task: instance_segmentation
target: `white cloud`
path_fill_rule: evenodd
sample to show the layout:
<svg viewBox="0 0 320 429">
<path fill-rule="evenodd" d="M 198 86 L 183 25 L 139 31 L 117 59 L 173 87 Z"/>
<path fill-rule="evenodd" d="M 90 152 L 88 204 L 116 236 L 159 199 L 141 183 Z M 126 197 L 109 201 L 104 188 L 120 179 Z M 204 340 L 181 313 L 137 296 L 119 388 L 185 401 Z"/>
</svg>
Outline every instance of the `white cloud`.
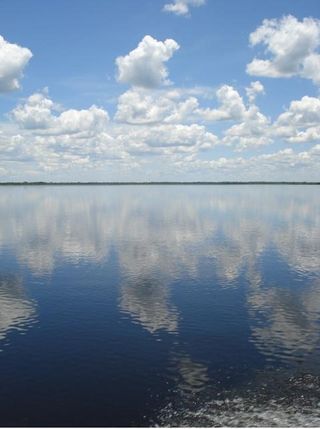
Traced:
<svg viewBox="0 0 320 429">
<path fill-rule="evenodd" d="M 253 105 L 249 108 L 244 117 L 242 122 L 234 125 L 225 131 L 225 136 L 222 141 L 228 145 L 236 145 L 238 150 L 240 150 L 251 147 L 266 145 L 272 143 L 272 140 L 270 134 L 270 120 L 260 112 L 257 107 Z"/>
<path fill-rule="evenodd" d="M 231 86 L 224 85 L 215 92 L 219 103 L 217 108 L 205 108 L 200 105 L 200 99 L 186 92 L 176 89 L 164 91 L 153 91 L 135 88 L 127 91 L 119 97 L 115 120 L 124 124 L 157 126 L 158 125 L 174 124 L 181 125 L 207 122 L 228 121 L 236 122 L 237 124 L 228 129 L 222 143 L 229 145 L 235 145 L 239 148 L 253 147 L 272 142 L 268 136 L 269 121 L 253 103 L 256 94 L 264 92 L 264 88 L 260 82 L 252 82 L 251 86 L 246 89 L 250 100 L 250 105 L 248 109 L 238 91 Z"/>
<path fill-rule="evenodd" d="M 168 72 L 165 64 L 173 55 L 175 51 L 179 49 L 178 43 L 172 39 L 167 39 L 163 42 L 159 41 L 148 35 L 146 35 L 135 49 L 125 56 L 121 56 L 116 59 L 116 63 L 118 68 L 118 74 L 117 78 L 119 82 L 126 83 L 137 87 L 148 88 L 154 88 L 164 84 L 171 83 L 168 79 Z"/>
<path fill-rule="evenodd" d="M 303 77 L 311 79 L 317 84 L 320 85 L 320 55 L 318 54 L 311 54 L 305 59 L 303 67 L 302 76 Z"/>
<path fill-rule="evenodd" d="M 132 89 L 119 96 L 117 111 L 115 117 L 116 121 L 132 124 L 154 124 L 162 122 L 167 123 L 177 123 L 186 121 L 190 121 L 193 114 L 199 105 L 196 97 L 189 97 L 185 98 L 182 94 L 176 93 L 176 91 L 157 92 L 152 92 L 139 89 Z"/>
<path fill-rule="evenodd" d="M 109 115 L 104 109 L 93 106 L 83 110 L 70 109 L 64 110 L 50 99 L 46 93 L 37 93 L 32 95 L 23 103 L 17 106 L 10 114 L 12 121 L 11 129 L 6 132 L 6 139 L 0 135 L 0 149 L 2 156 L 10 150 L 6 158 L 10 158 L 11 153 L 15 160 L 21 158 L 30 163 L 35 163 L 42 169 L 49 171 L 63 169 L 78 165 L 89 167 L 96 166 L 114 159 L 123 160 L 127 156 L 122 147 L 109 133 Z M 2 140 L 6 140 L 6 144 L 2 145 Z M 16 152 L 19 148 L 19 156 Z"/>
<path fill-rule="evenodd" d="M 299 126 L 312 126 L 316 125 L 320 123 L 320 98 L 305 96 L 299 100 L 295 100 L 291 102 L 288 110 L 279 116 L 278 121 L 279 124 L 283 124 L 290 123 Z"/>
<path fill-rule="evenodd" d="M 17 106 L 11 113 L 14 120 L 22 127 L 28 129 L 46 129 L 53 125 L 54 119 L 52 115 L 52 112 L 54 108 L 54 104 L 51 99 L 47 98 L 46 94 L 40 93 L 36 93 L 27 98 L 25 103 Z"/>
<path fill-rule="evenodd" d="M 253 81 L 255 82 L 251 82 L 249 87 L 246 88 L 246 93 L 249 100 L 252 104 L 254 102 L 257 95 L 260 94 L 264 94 L 264 86 L 258 81 Z"/>
<path fill-rule="evenodd" d="M 85 131 L 92 130 L 96 133 L 96 132 L 104 130 L 109 119 L 108 113 L 103 109 L 99 108 L 93 105 L 88 109 L 78 110 L 72 109 L 62 112 L 58 119 L 58 126 L 62 133 L 76 133 Z"/>
<path fill-rule="evenodd" d="M 131 137 L 125 139 L 135 146 L 134 151 L 149 152 L 154 152 L 156 146 L 169 147 L 171 140 L 175 141 L 176 131 L 183 136 L 185 144 L 174 144 L 170 146 L 177 146 L 186 151 L 185 147 L 190 145 L 190 141 L 199 142 L 199 136 L 194 136 L 194 131 L 190 134 L 191 129 L 184 125 L 201 126 L 195 122 L 213 123 L 219 121 L 231 121 L 236 123 L 224 131 L 224 137 L 220 140 L 214 135 L 214 146 L 218 143 L 229 146 L 235 146 L 239 150 L 265 145 L 273 143 L 270 120 L 259 111 L 258 107 L 253 104 L 256 95 L 264 92 L 264 86 L 256 80 L 246 90 L 250 103 L 247 109 L 243 99 L 235 88 L 225 84 L 216 91 L 216 97 L 219 103 L 218 107 L 214 109 L 201 107 L 199 99 L 194 96 L 189 96 L 189 93 L 176 89 L 165 91 L 154 91 L 139 89 L 132 89 L 119 96 L 118 108 L 114 119 L 119 123 L 143 126 L 140 130 L 127 128 L 123 132 Z M 191 147 L 199 149 L 199 145 L 195 142 Z M 168 127 L 169 124 L 174 124 L 178 127 Z M 203 125 L 201 130 L 206 130 Z M 188 134 L 184 135 L 182 130 Z M 158 145 L 154 142 L 158 140 Z M 149 129 L 144 126 L 148 125 Z"/>
<path fill-rule="evenodd" d="M 190 7 L 198 7 L 204 5 L 206 2 L 206 0 L 174 0 L 172 1 L 174 2 L 165 4 L 163 8 L 163 11 L 173 13 L 177 15 L 184 16 L 188 16 Z"/>
<path fill-rule="evenodd" d="M 218 138 L 213 134 L 207 131 L 204 126 L 196 124 L 187 125 L 177 124 L 163 124 L 154 126 L 127 127 L 119 130 L 117 141 L 121 142 L 129 153 L 135 155 L 150 154 L 167 155 L 181 153 L 196 153 L 200 150 L 206 150 L 218 144 Z"/>
<path fill-rule="evenodd" d="M 125 119 L 123 124 L 109 121 L 108 113 L 103 109 L 92 106 L 88 109 L 79 110 L 71 109 L 63 111 L 61 106 L 54 103 L 46 93 L 35 93 L 11 112 L 11 129 L 3 135 L 0 134 L 0 152 L 9 160 L 12 154 L 16 160 L 23 159 L 28 163 L 33 162 L 46 171 L 62 170 L 76 166 L 81 166 L 87 168 L 100 167 L 112 160 L 120 164 L 134 165 L 136 160 L 143 163 L 146 155 L 162 156 L 171 156 L 172 163 L 175 157 L 185 154 L 194 155 L 200 151 L 211 148 L 218 143 L 218 138 L 203 126 L 195 123 L 187 125 L 176 122 L 186 114 L 188 103 L 192 102 L 192 97 L 179 101 L 180 93 L 176 91 L 165 91 L 163 97 L 163 101 L 166 118 L 160 108 L 153 113 L 146 113 L 153 102 L 153 94 L 131 90 L 123 95 L 127 97 L 133 97 L 131 107 L 137 104 L 136 99 L 147 97 L 147 105 L 144 109 L 143 114 L 149 115 L 149 120 L 158 120 L 152 124 L 140 122 L 138 127 L 130 125 L 130 115 L 135 118 L 133 110 Z M 16 156 L 17 149 L 20 155 Z M 173 100 L 178 100 L 176 105 Z"/>
<path fill-rule="evenodd" d="M 300 99 L 291 102 L 288 110 L 279 116 L 274 125 L 274 131 L 275 135 L 285 138 L 289 143 L 301 143 L 313 141 L 320 141 L 320 98 L 305 96 Z"/>
<path fill-rule="evenodd" d="M 319 144 L 306 151 L 296 152 L 289 148 L 277 151 L 277 152 L 248 157 L 222 157 L 211 160 L 193 160 L 190 164 L 187 159 L 185 161 L 186 169 L 201 171 L 202 174 L 210 175 L 214 174 L 218 177 L 222 177 L 225 180 L 312 180 L 318 180 L 320 164 L 320 144 Z"/>
<path fill-rule="evenodd" d="M 8 172 L 16 162 L 28 169 L 33 164 L 35 171 L 60 171 L 78 168 L 90 170 L 112 166 L 113 169 L 125 168 L 128 175 L 136 167 L 145 172 L 147 168 L 158 177 L 161 169 L 182 174 L 183 168 L 190 176 L 195 168 L 204 175 L 216 171 L 226 174 L 226 179 L 233 180 L 238 170 L 242 178 L 250 176 L 253 180 L 257 171 L 265 172 L 267 179 L 273 179 L 272 171 L 282 172 L 283 164 L 288 174 L 293 172 L 292 166 L 298 169 L 302 166 L 314 173 L 319 150 L 302 152 L 298 155 L 289 149 L 271 155 L 267 154 L 249 158 L 245 157 L 215 158 L 214 148 L 219 145 L 228 146 L 225 153 L 268 145 L 280 138 L 287 143 L 319 141 L 320 129 L 320 98 L 304 96 L 301 100 L 292 101 L 287 111 L 283 112 L 273 124 L 254 103 L 256 95 L 265 92 L 262 84 L 256 80 L 246 88 L 248 102 L 244 100 L 236 89 L 228 85 L 223 85 L 215 93 L 218 102 L 216 108 L 202 107 L 202 102 L 209 103 L 204 90 L 174 88 L 155 89 L 133 88 L 120 95 L 114 121 L 110 121 L 105 109 L 94 106 L 80 110 L 64 108 L 51 100 L 47 91 L 31 95 L 10 112 L 11 122 L 3 125 L 0 134 L 0 149 L 3 168 Z M 232 122 L 226 128 L 211 123 L 223 120 Z M 199 154 L 205 150 L 212 150 L 204 154 Z"/>
<path fill-rule="evenodd" d="M 208 121 L 233 120 L 241 120 L 244 116 L 246 112 L 246 108 L 244 104 L 243 100 L 239 93 L 231 86 L 227 85 L 223 85 L 216 93 L 217 98 L 221 105 L 220 105 L 218 109 L 202 108 L 197 111 L 200 117 Z"/>
<path fill-rule="evenodd" d="M 96 132 L 104 130 L 109 120 L 109 116 L 106 111 L 93 105 L 89 109 L 77 110 L 74 109 L 66 110 L 59 114 L 55 114 L 56 110 L 60 110 L 60 106 L 56 104 L 48 97 L 46 93 L 35 93 L 28 98 L 25 103 L 17 106 L 11 113 L 12 118 L 21 128 L 38 130 L 42 130 L 42 134 L 68 134 L 92 131 Z"/>
<path fill-rule="evenodd" d="M 255 58 L 252 62 L 247 65 L 247 72 L 252 75 L 271 77 L 287 77 L 298 76 L 309 79 L 312 79 L 314 83 L 320 84 L 320 56 L 317 50 L 320 45 L 320 20 L 312 18 L 305 18 L 300 22 L 293 16 L 289 15 L 280 19 L 264 20 L 261 26 L 257 28 L 254 32 L 250 34 L 250 42 L 251 46 L 262 44 L 266 46 L 266 52 L 270 57 L 266 59 Z"/>
<path fill-rule="evenodd" d="M 23 75 L 23 70 L 31 58 L 33 53 L 27 48 L 22 47 L 18 45 L 7 42 L 1 35 L 0 37 L 0 93 L 15 90 L 20 88 L 20 84 L 19 79 L 21 79 Z"/>
</svg>

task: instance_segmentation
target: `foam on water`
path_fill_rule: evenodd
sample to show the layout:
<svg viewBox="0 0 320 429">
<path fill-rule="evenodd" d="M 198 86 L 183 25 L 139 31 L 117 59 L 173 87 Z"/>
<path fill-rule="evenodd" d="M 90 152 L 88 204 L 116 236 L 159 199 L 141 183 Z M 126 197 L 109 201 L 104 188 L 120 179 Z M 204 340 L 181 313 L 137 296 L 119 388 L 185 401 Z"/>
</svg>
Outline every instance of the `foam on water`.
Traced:
<svg viewBox="0 0 320 429">
<path fill-rule="evenodd" d="M 193 398 L 179 403 L 170 403 L 160 412 L 159 421 L 155 422 L 155 426 L 182 427 L 298 427 L 320 427 L 320 378 L 307 374 L 288 378 L 281 377 L 277 380 L 275 376 L 253 387 L 251 383 L 237 391 L 226 391 L 213 394 L 214 398 L 203 397 L 199 398 Z"/>
</svg>

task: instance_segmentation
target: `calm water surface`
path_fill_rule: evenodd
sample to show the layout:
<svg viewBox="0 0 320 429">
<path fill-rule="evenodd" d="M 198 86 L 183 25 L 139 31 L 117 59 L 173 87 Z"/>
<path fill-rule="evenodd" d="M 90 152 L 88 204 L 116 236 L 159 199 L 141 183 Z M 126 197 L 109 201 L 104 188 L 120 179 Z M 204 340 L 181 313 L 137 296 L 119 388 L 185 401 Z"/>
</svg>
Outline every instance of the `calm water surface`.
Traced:
<svg viewBox="0 0 320 429">
<path fill-rule="evenodd" d="M 319 187 L 315 186 L 197 186 L 7 186 L 0 189 L 0 426 L 63 426 L 234 425 L 320 425 L 320 210 Z"/>
</svg>

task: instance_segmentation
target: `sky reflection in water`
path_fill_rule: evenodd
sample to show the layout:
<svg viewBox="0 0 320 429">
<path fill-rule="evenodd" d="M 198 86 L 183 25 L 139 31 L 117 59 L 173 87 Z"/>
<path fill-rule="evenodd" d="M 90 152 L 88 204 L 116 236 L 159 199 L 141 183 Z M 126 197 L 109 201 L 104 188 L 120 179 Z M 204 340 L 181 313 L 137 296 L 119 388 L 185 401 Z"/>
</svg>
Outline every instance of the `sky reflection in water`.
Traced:
<svg viewBox="0 0 320 429">
<path fill-rule="evenodd" d="M 159 410 L 172 400 L 202 394 L 213 397 L 225 389 L 233 388 L 252 378 L 255 372 L 272 368 L 308 372 L 318 377 L 320 300 L 320 204 L 317 186 L 114 186 L 36 187 L 3 187 L 0 191 L 0 346 L 1 374 L 5 380 L 0 390 L 4 423 L 9 424 L 46 424 L 47 420 L 54 424 L 77 424 L 81 421 L 94 425 L 130 425 L 154 421 Z M 13 397 L 21 411 L 19 418 L 8 404 Z M 30 404 L 36 398 L 45 412 L 35 412 Z M 17 378 L 24 383 L 30 402 L 18 387 Z M 61 381 L 58 391 L 53 387 Z"/>
</svg>

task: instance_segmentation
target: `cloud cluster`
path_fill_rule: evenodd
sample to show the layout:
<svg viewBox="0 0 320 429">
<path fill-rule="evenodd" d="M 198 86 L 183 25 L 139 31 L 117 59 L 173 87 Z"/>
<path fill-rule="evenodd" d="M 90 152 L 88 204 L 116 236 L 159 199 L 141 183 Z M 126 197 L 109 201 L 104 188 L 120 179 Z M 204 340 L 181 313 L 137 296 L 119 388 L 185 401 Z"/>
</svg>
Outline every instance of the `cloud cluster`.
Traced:
<svg viewBox="0 0 320 429">
<path fill-rule="evenodd" d="M 0 134 L 0 149 L 3 160 L 16 159 L 33 160 L 46 170 L 57 170 L 78 165 L 87 168 L 100 167 L 112 160 L 126 165 L 129 169 L 133 166 L 162 161 L 167 162 L 168 172 L 171 166 L 181 166 L 192 172 L 195 165 L 200 172 L 208 168 L 232 173 L 236 169 L 245 171 L 245 166 L 255 164 L 258 169 L 267 162 L 268 178 L 270 174 L 270 163 L 274 162 L 280 172 L 281 166 L 275 154 L 249 158 L 221 158 L 198 162 L 197 157 L 202 151 L 219 147 L 230 147 L 236 150 L 242 150 L 269 145 L 277 139 L 290 143 L 302 143 L 319 140 L 319 99 L 314 97 L 304 97 L 291 103 L 288 109 L 273 122 L 261 112 L 254 102 L 254 97 L 264 89 L 259 82 L 253 82 L 246 90 L 248 98 L 247 104 L 235 88 L 225 85 L 216 90 L 217 108 L 202 107 L 199 98 L 182 90 L 148 91 L 144 89 L 131 89 L 120 96 L 114 120 L 110 120 L 106 110 L 94 106 L 80 110 L 66 109 L 52 101 L 46 92 L 33 94 L 11 112 L 12 125 Z M 316 157 L 316 151 L 302 152 L 298 156 L 289 149 L 280 152 L 287 169 L 291 169 L 290 165 L 299 165 L 307 161 L 312 168 L 311 158 Z M 224 120 L 232 123 L 223 130 L 221 136 L 212 132 L 208 127 Z"/>
<path fill-rule="evenodd" d="M 163 11 L 173 13 L 177 15 L 184 16 L 188 16 L 189 14 L 190 7 L 198 7 L 204 5 L 206 2 L 206 0 L 174 0 L 172 1 L 174 2 L 165 4 L 163 8 Z"/>
<path fill-rule="evenodd" d="M 67 109 L 52 100 L 46 90 L 36 93 L 21 101 L 8 115 L 12 121 L 2 124 L 0 134 L 0 148 L 2 163 L 0 174 L 5 175 L 20 168 L 37 175 L 44 171 L 56 171 L 73 168 L 102 169 L 107 166 L 110 175 L 121 168 L 129 175 L 135 169 L 153 176 L 155 170 L 164 168 L 168 173 L 194 175 L 196 167 L 201 175 L 214 171 L 233 180 L 237 169 L 245 177 L 254 178 L 262 168 L 267 177 L 272 179 L 272 163 L 277 174 L 293 172 L 291 166 L 304 166 L 308 177 L 314 177 L 318 162 L 318 144 L 313 148 L 296 153 L 285 145 L 296 143 L 303 144 L 320 141 L 320 102 L 318 97 L 305 96 L 290 103 L 289 107 L 273 120 L 261 112 L 256 102 L 257 96 L 266 93 L 262 82 L 254 81 L 244 88 L 237 88 L 229 84 L 223 84 L 217 88 L 183 88 L 168 86 L 170 82 L 166 64 L 179 48 L 178 43 L 172 39 L 161 41 L 146 35 L 132 52 L 116 59 L 118 82 L 130 84 L 130 88 L 118 97 L 115 113 L 112 119 L 104 108 L 93 105 L 82 109 Z M 299 21 L 290 15 L 279 20 L 266 20 L 250 37 L 251 45 L 264 44 L 271 57 L 265 60 L 256 59 L 247 66 L 250 73 L 255 71 L 257 64 L 262 64 L 274 76 L 307 76 L 307 66 L 316 53 L 319 43 L 319 21 L 309 17 Z M 257 156 L 229 157 L 230 152 L 245 151 L 255 149 L 261 152 L 261 148 L 272 144 L 278 144 L 277 152 Z M 9 44 L 0 38 L 18 62 L 22 54 L 29 59 L 32 54 L 28 49 Z M 222 150 L 228 155 L 217 157 L 217 153 Z M 176 1 L 175 5 L 183 3 L 189 7 L 192 3 Z M 8 63 L 7 59 L 0 63 L 0 69 Z"/>
<path fill-rule="evenodd" d="M 146 35 L 134 50 L 125 56 L 121 56 L 116 59 L 116 64 L 118 68 L 118 73 L 117 78 L 119 82 L 129 84 L 137 87 L 148 88 L 154 88 L 164 84 L 171 83 L 168 79 L 168 72 L 165 64 L 179 48 L 178 43 L 172 39 L 167 39 L 163 42 L 159 41 L 148 35 Z"/>
<path fill-rule="evenodd" d="M 130 125 L 130 117 L 121 123 L 109 120 L 109 115 L 104 109 L 93 106 L 83 110 L 65 109 L 52 101 L 49 95 L 45 92 L 34 94 L 14 108 L 10 115 L 12 123 L 3 137 L 0 133 L 0 149 L 3 159 L 14 157 L 18 162 L 19 158 L 35 162 L 42 168 L 48 171 L 56 170 L 78 166 L 90 168 L 101 167 L 110 161 L 115 161 L 134 166 L 136 160 L 143 164 L 145 155 L 172 156 L 171 162 L 174 162 L 175 157 L 184 154 L 195 155 L 197 152 L 211 148 L 218 143 L 218 138 L 203 125 L 194 123 L 184 124 L 174 120 L 165 122 L 158 117 L 157 122 L 150 124 L 139 121 L 139 127 Z M 175 114 L 183 116 L 185 102 L 181 102 Z M 175 111 L 166 112 L 173 117 Z M 132 89 L 132 95 L 138 94 Z"/>
<path fill-rule="evenodd" d="M 24 69 L 27 64 L 32 56 L 32 52 L 27 48 L 22 47 L 16 44 L 12 44 L 7 41 L 0 35 L 0 93 L 15 90 L 20 88 L 20 84 L 19 80 L 22 78 Z"/>
<path fill-rule="evenodd" d="M 266 153 L 254 156 L 230 157 L 229 158 L 223 157 L 211 160 L 194 160 L 190 166 L 189 160 L 185 160 L 186 168 L 202 171 L 202 173 L 206 172 L 209 176 L 222 177 L 226 180 L 261 180 L 280 181 L 285 180 L 289 181 L 296 180 L 304 180 L 306 170 L 309 176 L 309 180 L 317 180 L 320 167 L 320 143 L 307 150 L 297 152 L 290 148 L 283 149 L 272 153 Z"/>
<path fill-rule="evenodd" d="M 320 84 L 320 55 L 318 51 L 320 44 L 320 20 L 312 18 L 305 18 L 301 21 L 291 15 L 278 19 L 264 20 L 261 26 L 257 28 L 254 32 L 250 34 L 250 43 L 252 47 L 261 44 L 265 45 L 267 54 L 269 54 L 269 58 L 265 59 L 255 58 L 252 62 L 247 65 L 247 72 L 251 75 L 271 77 L 273 78 L 298 76 L 312 80 L 316 84 Z"/>
<path fill-rule="evenodd" d="M 243 98 L 235 88 L 229 85 L 223 85 L 214 92 L 218 107 L 202 107 L 199 98 L 204 94 L 192 95 L 187 91 L 174 89 L 165 91 L 155 91 L 136 89 L 130 89 L 119 97 L 118 102 L 115 120 L 120 122 L 137 125 L 163 123 L 189 123 L 193 121 L 215 122 L 220 121 L 241 121 L 252 116 L 252 112 L 247 107 Z M 252 83 L 246 90 L 251 104 L 253 103 L 255 98 L 258 93 L 263 93 L 264 89 L 261 83 L 257 81 Z"/>
<path fill-rule="evenodd" d="M 73 166 L 92 167 L 115 159 L 122 160 L 126 155 L 121 146 L 109 133 L 109 116 L 107 111 L 94 105 L 86 109 L 79 110 L 73 109 L 65 109 L 52 101 L 46 92 L 33 94 L 11 112 L 12 127 L 6 132 L 7 138 L 14 151 L 19 145 L 21 158 L 35 162 L 43 169 L 48 171 L 69 168 Z M 0 150 L 3 155 L 5 147 L 1 145 L 0 137 Z"/>
</svg>

